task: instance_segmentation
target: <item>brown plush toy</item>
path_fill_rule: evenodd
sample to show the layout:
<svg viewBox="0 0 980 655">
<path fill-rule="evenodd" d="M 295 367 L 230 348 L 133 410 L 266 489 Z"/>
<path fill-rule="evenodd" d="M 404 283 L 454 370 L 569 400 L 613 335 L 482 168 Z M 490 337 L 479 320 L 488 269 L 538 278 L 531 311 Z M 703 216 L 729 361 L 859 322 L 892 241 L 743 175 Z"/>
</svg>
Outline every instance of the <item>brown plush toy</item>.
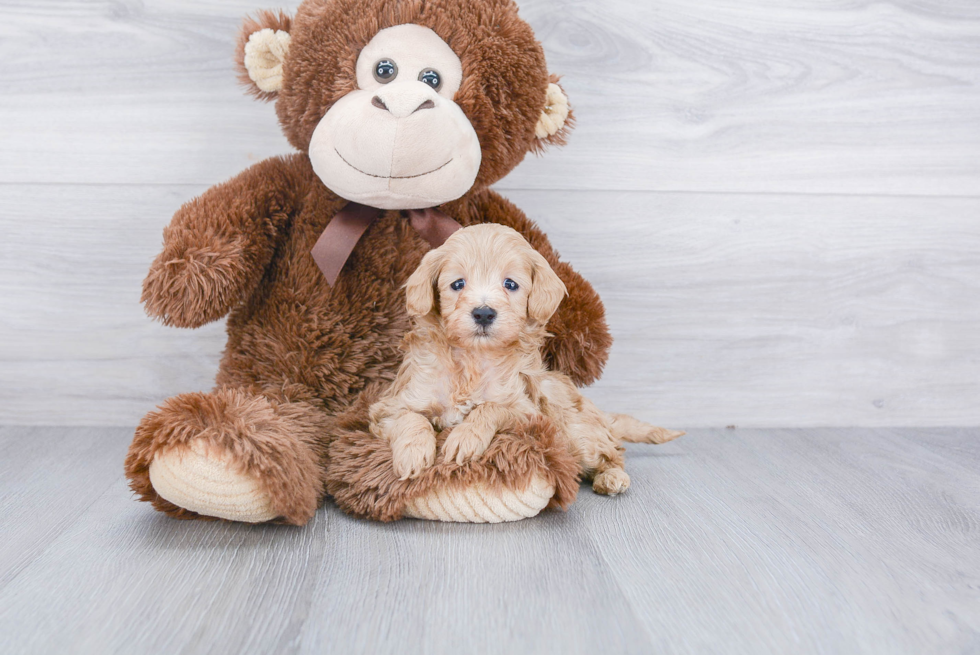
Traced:
<svg viewBox="0 0 980 655">
<path fill-rule="evenodd" d="M 169 326 L 196 327 L 228 315 L 228 340 L 213 392 L 173 396 L 141 421 L 126 460 L 126 473 L 139 497 L 174 517 L 306 523 L 328 492 L 346 512 L 385 521 L 407 516 L 460 521 L 501 521 L 531 516 L 546 506 L 565 507 L 576 497 L 578 471 L 551 424 L 540 418 L 498 438 L 480 459 L 465 465 L 437 464 L 417 479 L 401 481 L 392 471 L 390 446 L 367 432 L 367 407 L 393 378 L 400 361 L 399 342 L 409 326 L 402 287 L 425 253 L 460 225 L 493 222 L 516 228 L 552 264 L 569 293 L 548 326 L 547 363 L 581 385 L 598 379 L 611 343 L 601 302 L 592 287 L 557 256 L 543 233 L 517 208 L 488 188 L 532 152 L 563 142 L 571 120 L 565 95 L 548 71 L 541 46 L 511 0 L 305 0 L 293 18 L 267 11 L 244 25 L 237 54 L 243 80 L 259 98 L 275 99 L 280 124 L 297 154 L 265 160 L 181 207 L 164 233 L 164 247 L 145 280 L 142 299 L 148 312 Z"/>
</svg>

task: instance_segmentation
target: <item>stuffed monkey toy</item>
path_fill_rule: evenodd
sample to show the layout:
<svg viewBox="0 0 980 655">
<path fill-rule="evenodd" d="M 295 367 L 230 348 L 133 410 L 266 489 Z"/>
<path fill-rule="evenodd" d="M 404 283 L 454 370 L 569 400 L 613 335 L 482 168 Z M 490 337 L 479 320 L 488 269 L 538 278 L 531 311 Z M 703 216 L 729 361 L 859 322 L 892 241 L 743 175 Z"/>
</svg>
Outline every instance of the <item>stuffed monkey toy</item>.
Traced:
<svg viewBox="0 0 980 655">
<path fill-rule="evenodd" d="M 543 51 L 512 0 L 305 0 L 292 18 L 281 12 L 264 12 L 245 22 L 236 54 L 242 81 L 261 99 L 274 100 L 281 128 L 298 152 L 259 163 L 181 206 L 164 232 L 164 245 L 144 281 L 142 299 L 148 313 L 170 326 L 194 328 L 227 316 L 228 338 L 213 391 L 173 396 L 140 422 L 124 466 L 137 496 L 173 517 L 305 524 L 328 494 L 348 513 L 385 521 L 407 516 L 456 521 L 503 521 L 531 516 L 547 506 L 564 508 L 576 497 L 578 471 L 551 424 L 541 418 L 497 438 L 481 459 L 462 465 L 441 462 L 414 480 L 399 480 L 392 470 L 390 446 L 367 432 L 367 406 L 393 378 L 401 359 L 399 343 L 409 326 L 402 288 L 424 254 L 458 227 L 491 221 L 517 229 L 547 260 L 567 286 L 568 295 L 548 325 L 547 363 L 582 386 L 598 379 L 611 342 L 599 296 L 552 248 L 546 236 L 515 206 L 488 188 L 516 167 L 528 153 L 563 144 L 571 123 L 567 97 L 547 68 Z"/>
</svg>

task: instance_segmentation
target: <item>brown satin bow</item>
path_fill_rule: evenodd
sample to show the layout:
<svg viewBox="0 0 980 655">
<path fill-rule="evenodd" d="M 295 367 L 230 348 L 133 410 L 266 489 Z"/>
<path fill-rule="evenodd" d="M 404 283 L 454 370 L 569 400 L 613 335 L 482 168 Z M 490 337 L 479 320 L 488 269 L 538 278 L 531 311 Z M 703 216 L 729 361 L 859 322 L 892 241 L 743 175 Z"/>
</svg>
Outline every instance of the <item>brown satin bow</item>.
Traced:
<svg viewBox="0 0 980 655">
<path fill-rule="evenodd" d="M 364 232 L 381 214 L 383 210 L 353 202 L 350 202 L 332 218 L 318 239 L 311 252 L 315 262 L 325 277 L 329 285 L 333 286 L 341 270 Z M 443 244 L 448 237 L 462 226 L 455 220 L 436 208 L 428 208 L 417 210 L 402 210 L 402 215 L 408 217 L 413 228 L 434 248 Z"/>
</svg>

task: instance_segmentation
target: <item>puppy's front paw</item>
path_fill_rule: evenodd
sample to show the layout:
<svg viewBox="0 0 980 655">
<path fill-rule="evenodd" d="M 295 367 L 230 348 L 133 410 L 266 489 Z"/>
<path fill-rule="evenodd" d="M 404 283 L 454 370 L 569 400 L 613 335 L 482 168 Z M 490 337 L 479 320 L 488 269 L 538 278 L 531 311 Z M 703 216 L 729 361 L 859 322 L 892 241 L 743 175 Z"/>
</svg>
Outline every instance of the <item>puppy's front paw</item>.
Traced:
<svg viewBox="0 0 980 655">
<path fill-rule="evenodd" d="M 596 475 L 593 480 L 593 491 L 600 494 L 609 495 L 614 495 L 625 492 L 630 485 L 630 479 L 627 473 L 621 468 L 611 468 Z"/>
<path fill-rule="evenodd" d="M 435 463 L 436 447 L 434 435 L 423 435 L 419 434 L 394 441 L 391 445 L 393 458 L 392 463 L 395 474 L 402 480 L 418 477 L 424 471 Z"/>
<path fill-rule="evenodd" d="M 463 423 L 453 429 L 447 437 L 443 447 L 444 462 L 455 461 L 459 466 L 482 455 L 486 450 L 493 435 L 488 438 L 478 432 L 473 426 Z"/>
</svg>

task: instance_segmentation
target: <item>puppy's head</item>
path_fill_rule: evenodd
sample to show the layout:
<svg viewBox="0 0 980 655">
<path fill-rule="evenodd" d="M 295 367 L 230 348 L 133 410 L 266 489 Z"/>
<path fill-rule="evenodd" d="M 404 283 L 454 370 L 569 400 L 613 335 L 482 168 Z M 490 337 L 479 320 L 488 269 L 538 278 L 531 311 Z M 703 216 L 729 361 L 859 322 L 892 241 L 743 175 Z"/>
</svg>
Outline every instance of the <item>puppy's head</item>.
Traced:
<svg viewBox="0 0 980 655">
<path fill-rule="evenodd" d="M 438 319 L 450 340 L 464 347 L 501 347 L 513 343 L 529 328 L 543 328 L 557 309 L 566 292 L 565 286 L 543 257 L 515 230 L 498 224 L 481 224 L 458 230 L 442 246 L 427 253 L 418 269 L 411 276 L 406 285 L 408 313 L 414 317 L 432 316 Z"/>
</svg>

